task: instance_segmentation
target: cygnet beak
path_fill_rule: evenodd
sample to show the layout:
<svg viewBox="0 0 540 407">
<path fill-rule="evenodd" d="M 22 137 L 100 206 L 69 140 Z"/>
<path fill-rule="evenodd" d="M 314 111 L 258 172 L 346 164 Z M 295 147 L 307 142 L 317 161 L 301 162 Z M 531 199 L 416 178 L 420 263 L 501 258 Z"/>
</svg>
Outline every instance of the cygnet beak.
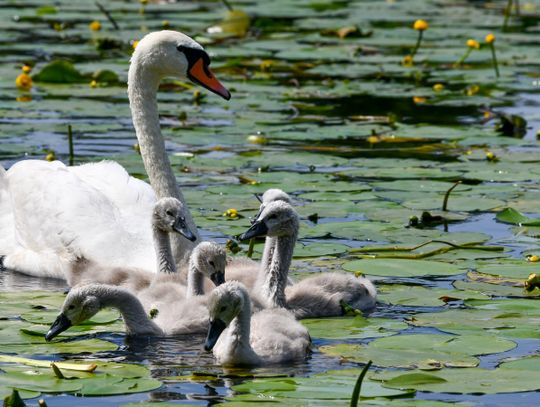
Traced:
<svg viewBox="0 0 540 407">
<path fill-rule="evenodd" d="M 193 242 L 197 239 L 196 237 L 193 233 L 188 227 L 185 222 L 185 219 L 182 217 L 177 220 L 173 226 L 173 230 L 185 237 L 187 239 Z"/>
<path fill-rule="evenodd" d="M 71 322 L 66 316 L 62 313 L 58 315 L 58 316 L 51 326 L 49 330 L 45 336 L 45 340 L 48 342 L 64 331 L 71 327 Z"/>
<path fill-rule="evenodd" d="M 267 232 L 268 234 L 268 229 L 266 225 L 263 221 L 255 221 L 252 225 L 245 233 L 240 236 L 239 235 L 239 240 L 243 241 L 246 240 L 256 237 L 266 236 Z"/>
<path fill-rule="evenodd" d="M 225 322 L 219 319 L 216 319 L 212 321 L 211 320 L 207 336 L 204 347 L 204 350 L 208 352 L 212 350 L 220 336 L 223 331 L 225 330 L 226 326 Z"/>
<path fill-rule="evenodd" d="M 225 277 L 224 272 L 214 272 L 216 273 L 212 273 L 210 276 L 211 281 L 216 285 L 214 286 L 218 286 L 224 283 L 225 281 Z"/>
</svg>

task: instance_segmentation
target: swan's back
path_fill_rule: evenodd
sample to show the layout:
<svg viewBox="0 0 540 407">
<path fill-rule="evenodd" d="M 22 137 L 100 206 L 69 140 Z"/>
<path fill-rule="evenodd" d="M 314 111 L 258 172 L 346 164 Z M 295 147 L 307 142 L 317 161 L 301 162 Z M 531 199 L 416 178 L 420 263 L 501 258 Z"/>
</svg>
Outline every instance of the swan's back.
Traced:
<svg viewBox="0 0 540 407">
<path fill-rule="evenodd" d="M 286 288 L 287 307 L 293 312 L 296 317 L 300 319 L 304 318 L 338 316 L 343 314 L 342 301 L 353 307 L 362 311 L 366 311 L 375 307 L 376 303 L 376 290 L 374 286 L 368 279 L 361 277 L 356 277 L 351 274 L 335 272 L 333 273 L 326 273 L 313 277 L 306 278 L 295 284 Z"/>
<path fill-rule="evenodd" d="M 307 329 L 295 319 L 291 313 L 283 309 L 267 309 L 253 314 L 251 321 L 251 335 L 250 342 L 253 349 L 262 361 L 267 364 L 280 363 L 303 360 L 308 355 L 311 341 Z"/>
<path fill-rule="evenodd" d="M 100 163 L 80 166 L 70 169 L 60 162 L 50 162 L 35 160 L 24 160 L 13 165 L 7 173 L 9 193 L 14 210 L 14 226 L 21 255 L 39 253 L 49 254 L 51 258 L 59 259 L 55 277 L 67 278 L 64 274 L 68 264 L 80 258 L 89 259 L 108 266 L 116 266 L 137 267 L 152 271 L 155 267 L 155 256 L 153 252 L 150 221 L 152 206 L 147 204 L 150 197 L 137 199 L 141 203 L 140 218 L 137 222 L 133 216 L 124 215 L 112 198 L 106 194 L 114 190 L 114 186 L 99 189 L 108 178 L 125 183 L 126 172 L 118 164 Z M 14 269 L 41 276 L 38 263 L 35 270 Z M 105 180 L 97 182 L 99 176 L 108 176 Z M 95 176 L 90 175 L 93 171 L 97 171 Z M 93 180 L 94 185 L 86 180 Z M 24 266 L 24 259 L 19 259 Z"/>
</svg>

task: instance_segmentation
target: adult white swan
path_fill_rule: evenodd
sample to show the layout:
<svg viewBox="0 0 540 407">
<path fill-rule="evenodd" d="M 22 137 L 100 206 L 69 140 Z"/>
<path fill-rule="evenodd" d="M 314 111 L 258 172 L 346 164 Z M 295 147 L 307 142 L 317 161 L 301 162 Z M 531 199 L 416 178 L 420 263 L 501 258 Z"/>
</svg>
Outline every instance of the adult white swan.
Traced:
<svg viewBox="0 0 540 407">
<path fill-rule="evenodd" d="M 180 32 L 163 31 L 149 34 L 140 41 L 133 55 L 128 76 L 128 92 L 133 121 L 144 164 L 152 186 L 129 176 L 121 166 L 112 162 L 103 162 L 68 168 L 59 162 L 48 163 L 43 161 L 29 160 L 16 163 L 6 172 L 0 167 L 0 253 L 0 266 L 31 275 L 65 278 L 66 272 L 77 259 L 84 258 L 109 266 L 137 267 L 156 272 L 156 258 L 153 250 L 151 226 L 149 221 L 156 198 L 174 197 L 186 203 L 178 187 L 167 156 L 160 128 L 156 96 L 159 83 L 165 76 L 173 76 L 183 80 L 188 78 L 228 100 L 230 95 L 209 70 L 210 58 L 198 43 Z M 185 220 L 188 228 L 195 233 L 195 241 L 191 242 L 180 236 L 172 236 L 173 255 L 177 264 L 186 264 L 192 249 L 199 240 L 191 215 L 186 207 Z"/>
</svg>

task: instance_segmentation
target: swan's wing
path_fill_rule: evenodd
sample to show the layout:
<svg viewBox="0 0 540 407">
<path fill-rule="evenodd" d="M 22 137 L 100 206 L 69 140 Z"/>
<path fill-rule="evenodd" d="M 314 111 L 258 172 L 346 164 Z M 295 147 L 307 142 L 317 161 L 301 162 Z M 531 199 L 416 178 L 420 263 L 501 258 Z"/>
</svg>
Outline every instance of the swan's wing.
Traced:
<svg viewBox="0 0 540 407">
<path fill-rule="evenodd" d="M 132 233 L 144 233 L 149 227 L 151 220 L 151 214 L 156 200 L 156 196 L 152 188 L 148 183 L 130 176 L 124 168 L 119 164 L 113 161 L 102 161 L 97 163 L 91 163 L 67 168 L 70 172 L 74 174 L 81 180 L 92 186 L 101 193 L 113 204 L 119 209 L 121 215 L 124 219 L 124 225 L 128 228 L 133 226 Z M 145 219 L 144 224 L 141 224 L 140 219 Z"/>
<path fill-rule="evenodd" d="M 351 274 L 336 272 L 332 272 L 306 278 L 295 284 L 286 288 L 287 305 L 298 319 L 313 317 L 338 316 L 343 314 L 342 301 L 355 308 L 364 311 L 373 308 L 376 303 L 376 289 L 370 281 L 364 278 L 359 278 Z"/>
<path fill-rule="evenodd" d="M 102 265 L 134 267 L 155 270 L 155 260 L 148 218 L 138 220 L 142 224 L 147 225 L 147 232 L 135 235 L 127 227 L 117 206 L 107 196 L 72 172 L 60 162 L 49 163 L 44 161 L 28 160 L 15 164 L 8 172 L 8 178 L 11 203 L 13 209 L 17 241 L 20 246 L 35 252 L 53 251 L 57 256 L 76 258 L 83 257 Z"/>
</svg>

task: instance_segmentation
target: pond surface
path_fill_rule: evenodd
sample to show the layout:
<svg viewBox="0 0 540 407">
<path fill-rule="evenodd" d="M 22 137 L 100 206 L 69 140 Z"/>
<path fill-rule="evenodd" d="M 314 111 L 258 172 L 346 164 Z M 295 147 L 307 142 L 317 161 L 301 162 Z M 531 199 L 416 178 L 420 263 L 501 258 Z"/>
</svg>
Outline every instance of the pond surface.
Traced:
<svg viewBox="0 0 540 407">
<path fill-rule="evenodd" d="M 529 274 L 540 271 L 539 263 L 528 262 L 526 256 L 540 253 L 540 225 L 533 220 L 540 212 L 540 4 L 521 0 L 519 17 L 514 9 L 503 31 L 505 1 L 413 1 L 246 0 L 232 2 L 233 7 L 246 13 L 230 13 L 222 2 L 130 2 L 117 0 L 102 2 L 119 27 L 118 31 L 92 1 L 5 1 L 0 6 L 0 162 L 5 168 L 22 159 L 51 157 L 69 162 L 67 125 L 73 126 L 76 164 L 112 158 L 135 176 L 146 179 L 131 122 L 125 85 L 132 44 L 148 32 L 168 28 L 184 32 L 202 42 L 212 58 L 212 69 L 233 95 L 229 102 L 169 79 L 162 85 L 158 97 L 164 134 L 174 170 L 204 238 L 224 242 L 245 230 L 259 206 L 252 194 L 278 187 L 291 194 L 303 220 L 291 272 L 294 278 L 329 270 L 363 273 L 375 281 L 380 293 L 378 308 L 368 316 L 306 321 L 314 342 L 314 354 L 303 364 L 251 370 L 226 372 L 201 350 L 202 337 L 141 341 L 127 340 L 115 313 L 104 314 L 102 323 L 76 331 L 56 348 L 46 347 L 39 335 L 61 304 L 66 286 L 63 282 L 21 276 L 8 271 L 0 274 L 3 354 L 42 360 L 99 360 L 145 366 L 136 374 L 125 372 L 118 390 L 85 384 L 89 397 L 75 397 L 81 389 L 25 392 L 29 405 L 37 405 L 38 396 L 45 398 L 49 406 L 144 405 L 144 401 L 200 405 L 228 404 L 347 405 L 357 376 L 368 359 L 374 362 L 361 391 L 367 405 L 442 405 L 460 402 L 476 405 L 536 405 L 539 400 L 540 301 L 538 288 L 527 294 L 522 285 Z M 36 77 L 51 61 L 69 59 L 77 73 L 69 83 L 52 83 Z M 411 66 L 403 63 L 419 37 L 412 25 L 419 17 L 430 23 Z M 0 392 L 9 394 L 8 378 L 21 373 L 22 365 L 1 361 Z M 19 91 L 14 84 L 24 64 L 32 67 L 33 88 Z M 501 76 L 496 78 L 490 48 L 483 38 L 492 32 Z M 467 39 L 476 39 L 482 47 L 472 49 L 463 63 L 456 64 L 468 50 Z M 447 211 L 442 211 L 444 195 L 457 181 L 462 181 L 449 195 Z M 423 211 L 446 218 L 442 223 L 421 217 Z M 244 217 L 231 219 L 222 215 L 233 207 Z M 533 219 L 516 218 L 505 208 L 512 208 Z M 101 30 L 90 30 L 91 21 L 100 21 Z M 408 226 L 412 215 L 419 219 L 418 226 Z"/>
</svg>

